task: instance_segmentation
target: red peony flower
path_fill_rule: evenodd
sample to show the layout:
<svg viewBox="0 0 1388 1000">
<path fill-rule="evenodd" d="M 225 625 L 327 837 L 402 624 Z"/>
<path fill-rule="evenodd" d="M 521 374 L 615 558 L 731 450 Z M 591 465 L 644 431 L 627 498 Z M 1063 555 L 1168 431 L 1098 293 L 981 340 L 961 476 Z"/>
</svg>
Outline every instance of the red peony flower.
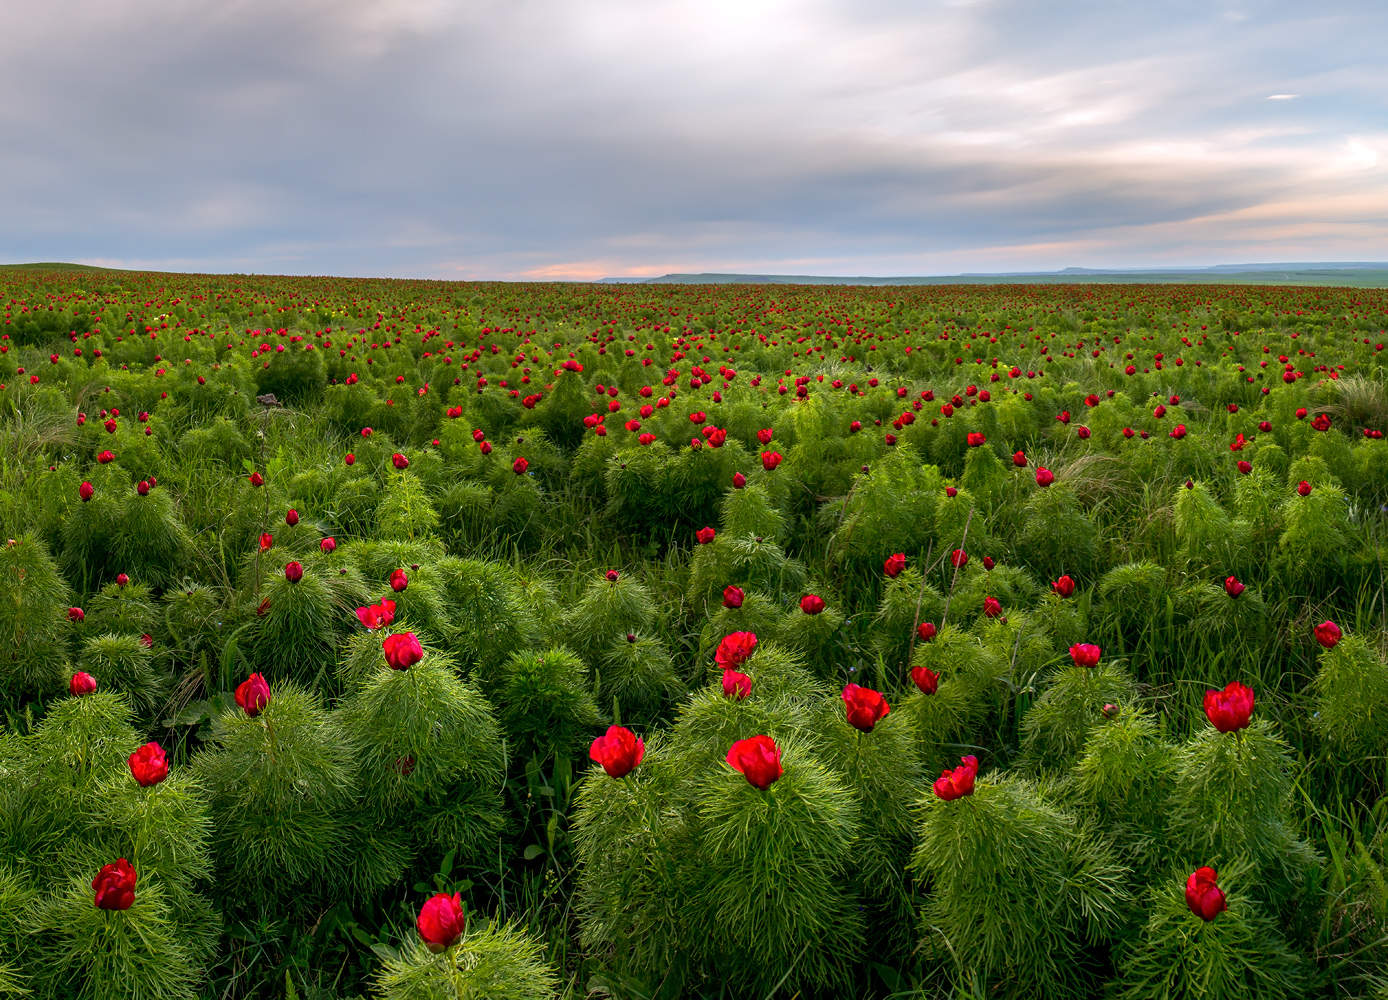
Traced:
<svg viewBox="0 0 1388 1000">
<path fill-rule="evenodd" d="M 513 472 L 518 475 L 522 475 L 526 473 L 529 465 L 528 460 L 523 457 L 517 457 L 513 463 Z"/>
<path fill-rule="evenodd" d="M 291 508 L 286 512 L 285 519 L 286 524 L 291 527 L 297 526 L 301 517 L 295 508 Z"/>
<path fill-rule="evenodd" d="M 741 489 L 745 487 L 747 481 L 745 476 L 742 472 L 738 472 L 733 475 L 732 484 L 735 489 Z"/>
<path fill-rule="evenodd" d="M 1227 909 L 1225 894 L 1216 884 L 1217 872 L 1211 867 L 1199 867 L 1189 876 L 1186 884 L 1185 893 L 1186 900 L 1191 912 L 1207 921 L 1211 921 L 1220 913 Z"/>
<path fill-rule="evenodd" d="M 1068 575 L 1063 575 L 1051 584 L 1052 591 L 1062 598 L 1068 598 L 1072 596 L 1076 589 L 1075 581 Z"/>
<path fill-rule="evenodd" d="M 1311 425 L 1314 430 L 1322 432 L 1329 430 L 1331 426 L 1331 420 L 1328 414 L 1322 413 L 1312 419 Z"/>
<path fill-rule="evenodd" d="M 593 741 L 590 750 L 590 759 L 600 764 L 610 777 L 620 778 L 631 772 L 642 760 L 644 753 L 644 741 L 624 727 L 614 725 L 609 727 L 606 733 Z"/>
<path fill-rule="evenodd" d="M 1317 642 L 1326 649 L 1332 649 L 1342 639 L 1342 630 L 1333 622 L 1328 620 L 1314 626 L 1314 636 Z"/>
<path fill-rule="evenodd" d="M 325 554 L 330 554 L 335 551 L 337 544 L 334 538 L 330 536 L 320 540 L 320 550 Z"/>
<path fill-rule="evenodd" d="M 986 443 L 986 436 L 978 432 L 971 432 L 966 435 L 966 442 L 968 447 L 979 447 Z"/>
<path fill-rule="evenodd" d="M 81 501 L 86 502 L 90 500 L 94 494 L 94 486 L 88 481 L 83 481 L 79 487 L 78 494 Z"/>
<path fill-rule="evenodd" d="M 951 552 L 950 560 L 951 564 L 957 569 L 961 569 L 966 566 L 969 558 L 966 552 L 962 549 L 956 549 Z"/>
<path fill-rule="evenodd" d="M 355 454 L 348 452 L 344 457 L 344 461 L 346 465 L 350 466 L 354 464 L 356 460 Z"/>
<path fill-rule="evenodd" d="M 722 600 L 723 607 L 730 609 L 738 609 L 742 607 L 745 595 L 741 588 L 734 585 L 730 585 L 724 589 Z"/>
<path fill-rule="evenodd" d="M 157 742 L 152 741 L 142 746 L 129 756 L 128 765 L 132 775 L 142 787 L 150 787 L 163 781 L 168 776 L 168 764 L 165 752 Z"/>
<path fill-rule="evenodd" d="M 890 578 L 896 578 L 906 567 L 906 558 L 904 553 L 894 553 L 885 560 L 883 568 L 886 575 Z"/>
<path fill-rule="evenodd" d="M 97 458 L 98 464 L 107 464 L 113 461 L 115 457 L 112 451 L 104 450 L 98 454 Z"/>
<path fill-rule="evenodd" d="M 761 453 L 761 457 L 764 470 L 768 472 L 772 471 L 782 462 L 783 458 L 778 452 L 770 451 L 765 451 Z"/>
<path fill-rule="evenodd" d="M 816 615 L 822 612 L 825 607 L 825 602 L 817 595 L 813 594 L 809 594 L 802 597 L 800 604 L 801 611 L 808 615 Z"/>
<path fill-rule="evenodd" d="M 1224 588 L 1229 597 L 1236 598 L 1240 596 L 1246 588 L 1244 584 L 1238 580 L 1235 576 L 1231 575 L 1224 580 Z"/>
<path fill-rule="evenodd" d="M 926 667 L 918 666 L 912 668 L 910 672 L 912 680 L 920 691 L 928 695 L 934 695 L 938 691 L 939 675 Z"/>
<path fill-rule="evenodd" d="M 748 659 L 757 646 L 757 636 L 751 632 L 742 631 L 729 634 L 721 640 L 715 654 L 715 663 L 724 670 L 737 668 Z"/>
<path fill-rule="evenodd" d="M 986 596 L 983 603 L 983 612 L 986 617 L 991 618 L 996 618 L 1002 615 L 1002 609 L 999 601 L 995 598 L 991 596 Z"/>
<path fill-rule="evenodd" d="M 934 792 L 942 800 L 951 801 L 973 793 L 978 764 L 976 756 L 970 755 L 961 758 L 961 766 L 950 770 L 944 770 L 934 784 Z"/>
<path fill-rule="evenodd" d="M 248 717 L 256 717 L 270 700 L 270 689 L 263 675 L 257 672 L 252 674 L 235 689 L 235 700 Z"/>
<path fill-rule="evenodd" d="M 1027 458 L 1024 451 L 1018 449 L 1013 456 L 1013 463 L 1015 467 L 1024 468 L 1027 464 Z"/>
<path fill-rule="evenodd" d="M 764 446 L 771 442 L 773 435 L 773 428 L 764 428 L 757 431 L 756 437 L 759 443 Z"/>
<path fill-rule="evenodd" d="M 78 671 L 71 676 L 69 688 L 71 696 L 82 696 L 94 693 L 97 689 L 97 684 L 95 678 L 87 672 Z"/>
<path fill-rule="evenodd" d="M 936 637 L 938 630 L 935 624 L 930 622 L 920 622 L 917 627 L 917 634 L 919 639 L 924 642 L 932 641 Z"/>
<path fill-rule="evenodd" d="M 431 952 L 440 953 L 458 942 L 462 937 L 465 927 L 465 921 L 460 894 L 449 895 L 438 893 L 424 903 L 417 918 L 417 930 Z"/>
<path fill-rule="evenodd" d="M 1070 655 L 1075 665 L 1079 667 L 1091 668 L 1098 665 L 1101 655 L 1101 650 L 1099 646 L 1087 643 L 1072 645 L 1069 650 Z"/>
<path fill-rule="evenodd" d="M 871 732 L 878 721 L 885 717 L 890 711 L 889 705 L 879 692 L 850 682 L 843 690 L 842 697 L 846 707 L 846 715 L 848 723 L 862 732 Z"/>
<path fill-rule="evenodd" d="M 397 470 L 404 470 L 410 465 L 408 458 L 404 455 L 400 453 L 394 453 L 392 456 L 392 463 Z"/>
<path fill-rule="evenodd" d="M 259 537 L 259 547 L 261 552 L 269 551 L 273 544 L 273 536 L 267 532 L 262 532 Z"/>
<path fill-rule="evenodd" d="M 1312 486 L 1306 481 L 1300 481 L 1296 488 L 1296 492 L 1303 497 L 1310 495 L 1312 491 Z"/>
<path fill-rule="evenodd" d="M 68 609 L 67 616 L 70 621 L 74 623 L 80 623 L 84 620 L 85 614 L 83 609 L 79 607 L 73 606 Z"/>
<path fill-rule="evenodd" d="M 724 695 L 739 700 L 745 699 L 750 694 L 751 680 L 750 676 L 731 669 L 724 669 L 722 677 L 722 688 Z"/>
<path fill-rule="evenodd" d="M 247 479 L 252 487 L 261 487 L 264 483 L 264 477 L 257 471 L 253 471 Z"/>
<path fill-rule="evenodd" d="M 300 562 L 294 561 L 289 561 L 284 568 L 285 579 L 292 584 L 296 584 L 301 581 L 303 574 L 303 568 Z"/>
<path fill-rule="evenodd" d="M 409 579 L 403 568 L 398 568 L 393 570 L 389 577 L 389 584 L 394 592 L 401 592 L 408 588 Z"/>
<path fill-rule="evenodd" d="M 1246 460 L 1239 460 L 1236 464 L 1237 471 L 1241 474 L 1246 475 L 1252 471 L 1252 466 L 1250 462 Z"/>
<path fill-rule="evenodd" d="M 134 890 L 138 876 L 128 860 L 122 857 L 116 863 L 104 865 L 92 881 L 92 887 L 95 892 L 94 902 L 96 907 L 107 910 L 128 910 L 134 902 Z"/>
<path fill-rule="evenodd" d="M 696 539 L 699 545 L 704 545 L 713 541 L 716 536 L 716 532 L 714 528 L 706 526 L 696 531 Z"/>
<path fill-rule="evenodd" d="M 118 587 L 123 588 L 129 584 L 129 576 L 123 572 L 118 574 L 115 581 Z"/>
<path fill-rule="evenodd" d="M 758 735 L 737 741 L 731 746 L 726 757 L 727 763 L 734 769 L 744 775 L 748 782 L 757 788 L 764 791 L 784 774 L 781 762 L 781 750 L 770 736 Z"/>
<path fill-rule="evenodd" d="M 1255 699 L 1253 689 L 1233 680 L 1223 691 L 1207 690 L 1204 699 L 1204 709 L 1211 724 L 1222 733 L 1232 732 L 1246 727 L 1250 724 Z"/>
<path fill-rule="evenodd" d="M 406 670 L 423 658 L 423 650 L 416 636 L 410 632 L 392 634 L 385 639 L 382 644 L 386 659 L 390 667 L 395 670 Z"/>
</svg>

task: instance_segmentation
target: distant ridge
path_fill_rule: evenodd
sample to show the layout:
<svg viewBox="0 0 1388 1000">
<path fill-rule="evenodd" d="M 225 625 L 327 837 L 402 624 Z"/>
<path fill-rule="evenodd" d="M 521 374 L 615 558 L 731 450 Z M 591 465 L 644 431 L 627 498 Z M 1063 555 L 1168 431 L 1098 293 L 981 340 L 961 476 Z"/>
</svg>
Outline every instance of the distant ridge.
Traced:
<svg viewBox="0 0 1388 1000">
<path fill-rule="evenodd" d="M 675 273 L 649 278 L 606 277 L 599 282 L 607 284 L 795 284 L 818 285 L 918 285 L 1042 283 L 1168 283 L 1285 284 L 1366 287 L 1388 287 L 1388 262 L 1294 262 L 1274 263 L 1225 264 L 1192 268 L 1173 267 L 1151 268 L 1101 268 L 1069 267 L 1056 271 L 977 273 L 930 276 L 829 276 L 722 273 Z"/>
</svg>

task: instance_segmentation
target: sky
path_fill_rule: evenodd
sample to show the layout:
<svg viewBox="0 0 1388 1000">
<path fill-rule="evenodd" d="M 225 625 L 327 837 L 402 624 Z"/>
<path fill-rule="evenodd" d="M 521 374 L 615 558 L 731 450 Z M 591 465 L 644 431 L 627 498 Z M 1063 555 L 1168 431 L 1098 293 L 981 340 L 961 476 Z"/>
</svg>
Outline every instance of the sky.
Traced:
<svg viewBox="0 0 1388 1000">
<path fill-rule="evenodd" d="M 157 270 L 516 280 L 576 280 L 703 271 L 876 276 L 1284 261 L 1388 260 L 1388 4 L 1380 0 L 1147 0 L 446 0 L 6 0 L 0 41 L 0 262 L 68 261 Z"/>
</svg>

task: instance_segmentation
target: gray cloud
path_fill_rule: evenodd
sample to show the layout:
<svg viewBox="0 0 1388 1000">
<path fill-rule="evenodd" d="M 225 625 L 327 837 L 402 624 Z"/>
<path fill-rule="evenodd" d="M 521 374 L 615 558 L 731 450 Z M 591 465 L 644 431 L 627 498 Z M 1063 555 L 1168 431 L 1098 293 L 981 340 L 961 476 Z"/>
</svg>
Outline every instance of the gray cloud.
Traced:
<svg viewBox="0 0 1388 1000">
<path fill-rule="evenodd" d="M 0 38 L 0 90 L 23 97 L 0 105 L 0 126 L 13 140 L 0 149 L 1 259 L 85 259 L 183 268 L 460 277 L 573 276 L 704 268 L 886 273 L 1254 259 L 1380 256 L 1388 240 L 1388 76 L 1373 46 L 1388 33 L 1388 13 L 1378 4 L 1167 4 L 803 0 L 759 3 L 604 0 L 454 4 L 445 0 L 244 0 L 207 9 L 173 0 L 18 2 Z"/>
</svg>

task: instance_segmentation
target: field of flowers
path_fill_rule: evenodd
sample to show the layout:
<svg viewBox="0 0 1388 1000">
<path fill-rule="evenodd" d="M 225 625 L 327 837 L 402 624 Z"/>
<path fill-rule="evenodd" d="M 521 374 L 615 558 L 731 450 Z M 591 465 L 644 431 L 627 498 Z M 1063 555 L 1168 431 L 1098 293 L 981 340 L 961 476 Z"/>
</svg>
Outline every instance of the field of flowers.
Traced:
<svg viewBox="0 0 1388 1000">
<path fill-rule="evenodd" d="M 0 282 L 0 997 L 68 998 L 991 997 L 1388 997 L 1388 353 L 1388 291 L 1367 289 L 1108 286 L 887 287 L 522 285 L 11 270 Z"/>
</svg>

